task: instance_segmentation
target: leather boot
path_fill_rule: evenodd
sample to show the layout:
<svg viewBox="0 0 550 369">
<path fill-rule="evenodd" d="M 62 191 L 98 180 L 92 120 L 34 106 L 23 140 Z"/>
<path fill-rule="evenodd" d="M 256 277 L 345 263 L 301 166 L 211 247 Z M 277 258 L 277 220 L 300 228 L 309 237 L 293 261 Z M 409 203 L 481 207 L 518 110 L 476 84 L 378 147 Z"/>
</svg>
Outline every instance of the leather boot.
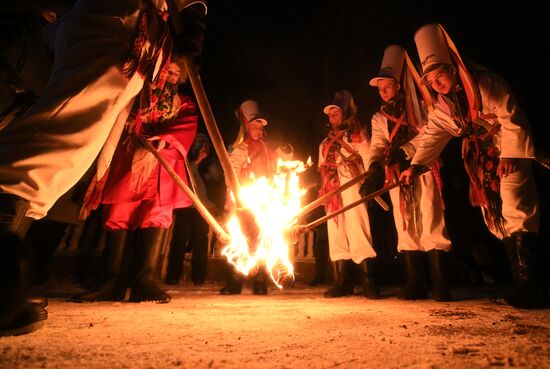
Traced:
<svg viewBox="0 0 550 369">
<path fill-rule="evenodd" d="M 253 294 L 256 295 L 267 295 L 268 292 L 267 285 L 268 278 L 267 273 L 265 266 L 261 266 L 258 271 L 252 278 L 252 282 Z"/>
<path fill-rule="evenodd" d="M 403 251 L 403 253 L 407 270 L 407 281 L 405 285 L 402 289 L 399 295 L 399 299 L 407 300 L 428 299 L 428 291 L 425 285 L 425 275 L 424 252 L 418 251 Z"/>
<path fill-rule="evenodd" d="M 512 289 L 504 298 L 507 303 L 517 308 L 534 309 L 545 307 L 548 302 L 548 297 L 544 286 L 543 279 L 541 251 L 536 234 L 531 232 L 514 232 L 511 237 L 503 239 L 510 262 L 514 281 Z"/>
<path fill-rule="evenodd" d="M 31 261 L 32 249 L 22 240 L 31 221 L 25 221 L 25 214 L 29 206 L 29 202 L 17 196 L 5 193 L 0 193 L 0 336 L 28 333 L 37 329 L 43 324 L 39 323 L 47 318 L 47 313 L 44 307 L 35 307 L 28 303 L 27 299 L 32 282 Z"/>
<path fill-rule="evenodd" d="M 126 258 L 128 234 L 128 230 L 118 230 L 114 231 L 106 231 L 106 235 L 105 246 L 100 263 L 101 269 L 98 279 L 99 283 L 91 290 L 74 296 L 70 301 L 77 302 L 112 301 L 119 301 L 124 300 L 126 291 L 127 283 L 126 273 L 122 272 L 124 268 L 123 265 Z"/>
<path fill-rule="evenodd" d="M 220 289 L 220 295 L 231 295 L 240 294 L 242 290 L 244 280 L 242 275 L 236 270 L 232 264 L 227 263 L 226 280 L 226 285 Z"/>
<path fill-rule="evenodd" d="M 338 260 L 334 262 L 335 266 L 336 277 L 336 281 L 335 285 L 324 293 L 324 297 L 331 298 L 353 295 L 353 284 L 349 266 L 350 260 Z"/>
<path fill-rule="evenodd" d="M 446 301 L 453 301 L 451 293 L 449 278 L 449 270 L 448 253 L 444 251 L 435 249 L 428 252 L 429 256 L 432 282 L 432 294 L 435 301 L 445 302 Z"/>
<path fill-rule="evenodd" d="M 132 265 L 130 301 L 135 302 L 150 301 L 154 301 L 158 303 L 166 303 L 170 301 L 171 297 L 159 287 L 157 282 L 154 279 L 154 274 L 157 264 L 158 256 L 164 237 L 164 229 L 151 227 L 140 229 L 134 247 L 132 258 Z"/>
<path fill-rule="evenodd" d="M 361 283 L 363 287 L 363 295 L 370 299 L 380 299 L 381 296 L 379 291 L 375 285 L 374 268 L 374 259 L 367 259 L 369 258 L 363 260 L 360 264 L 361 278 Z"/>
</svg>

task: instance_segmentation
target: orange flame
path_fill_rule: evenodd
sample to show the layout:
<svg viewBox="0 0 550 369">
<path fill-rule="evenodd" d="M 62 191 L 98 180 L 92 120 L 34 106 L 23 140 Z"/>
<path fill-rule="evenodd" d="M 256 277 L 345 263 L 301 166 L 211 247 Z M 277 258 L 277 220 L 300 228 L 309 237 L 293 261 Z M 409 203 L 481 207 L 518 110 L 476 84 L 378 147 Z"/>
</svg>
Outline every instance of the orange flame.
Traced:
<svg viewBox="0 0 550 369">
<path fill-rule="evenodd" d="M 226 225 L 231 237 L 231 243 L 222 250 L 222 254 L 235 266 L 237 270 L 246 275 L 262 264 L 266 266 L 274 283 L 280 288 L 285 284 L 294 280 L 293 266 L 289 258 L 289 243 L 285 236 L 293 225 L 296 224 L 301 205 L 301 199 L 306 191 L 300 188 L 298 174 L 306 170 L 311 164 L 311 157 L 306 163 L 299 161 L 286 161 L 278 160 L 276 173 L 272 178 L 262 177 L 252 180 L 250 184 L 242 186 L 240 195 L 245 207 L 252 212 L 260 228 L 259 244 L 255 252 L 251 254 L 245 235 L 242 233 L 237 216 L 233 213 Z"/>
</svg>

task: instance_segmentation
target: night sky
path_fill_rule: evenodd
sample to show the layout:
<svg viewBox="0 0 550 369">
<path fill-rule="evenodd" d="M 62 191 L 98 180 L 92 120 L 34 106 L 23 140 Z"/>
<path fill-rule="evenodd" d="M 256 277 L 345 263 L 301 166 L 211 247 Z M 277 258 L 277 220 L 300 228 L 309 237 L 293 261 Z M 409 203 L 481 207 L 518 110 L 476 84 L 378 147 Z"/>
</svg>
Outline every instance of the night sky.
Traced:
<svg viewBox="0 0 550 369">
<path fill-rule="evenodd" d="M 209 8 L 201 74 L 205 88 L 226 144 L 232 142 L 239 128 L 233 112 L 244 99 L 255 99 L 268 120 L 269 137 L 275 143 L 287 141 L 294 145 L 301 160 L 317 154 L 317 147 L 325 133 L 325 117 L 321 110 L 329 101 L 335 89 L 345 88 L 351 91 L 359 107 L 359 117 L 362 122 L 368 124 L 373 113 L 378 110 L 380 102 L 376 88 L 370 87 L 368 82 L 378 71 L 384 48 L 393 42 L 405 46 L 414 62 L 418 59 L 413 38 L 414 32 L 422 25 L 429 22 L 443 23 L 464 58 L 473 60 L 503 75 L 511 85 L 529 118 L 540 145 L 547 147 L 548 113 L 541 108 L 548 103 L 548 59 L 550 44 L 550 33 L 541 7 L 529 1 L 521 1 L 516 8 L 503 7 L 496 2 L 476 1 L 459 1 L 446 3 L 413 1 L 405 4 L 393 1 L 346 0 L 332 1 L 234 1 L 214 0 L 208 2 Z"/>
</svg>

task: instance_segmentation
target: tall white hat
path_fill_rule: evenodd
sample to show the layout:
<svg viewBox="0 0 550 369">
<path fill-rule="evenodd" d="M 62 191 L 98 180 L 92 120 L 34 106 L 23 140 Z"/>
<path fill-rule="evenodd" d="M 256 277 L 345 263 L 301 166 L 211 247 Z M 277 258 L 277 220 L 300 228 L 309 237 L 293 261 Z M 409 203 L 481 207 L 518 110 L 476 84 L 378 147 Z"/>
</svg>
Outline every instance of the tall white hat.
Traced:
<svg viewBox="0 0 550 369">
<path fill-rule="evenodd" d="M 372 86 L 377 86 L 379 80 L 392 78 L 399 82 L 402 73 L 405 57 L 405 50 L 399 45 L 390 45 L 385 49 L 380 69 L 378 76 L 371 79 L 369 83 Z"/>
<path fill-rule="evenodd" d="M 439 24 L 427 24 L 418 29 L 415 34 L 414 38 L 422 68 L 422 80 L 429 73 L 439 68 L 444 65 L 453 65 L 446 38 Z"/>
<path fill-rule="evenodd" d="M 240 106 L 237 112 L 238 118 L 241 123 L 249 124 L 255 121 L 261 122 L 263 126 L 267 126 L 267 121 L 261 114 L 257 102 L 253 100 L 245 100 Z"/>
</svg>

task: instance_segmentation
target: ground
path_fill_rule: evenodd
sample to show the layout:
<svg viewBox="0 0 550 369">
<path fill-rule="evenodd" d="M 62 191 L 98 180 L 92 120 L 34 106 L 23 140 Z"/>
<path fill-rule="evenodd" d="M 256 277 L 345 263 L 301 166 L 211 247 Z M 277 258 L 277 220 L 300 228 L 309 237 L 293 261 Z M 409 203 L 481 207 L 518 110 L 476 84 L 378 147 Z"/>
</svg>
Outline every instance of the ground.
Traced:
<svg viewBox="0 0 550 369">
<path fill-rule="evenodd" d="M 49 299 L 49 318 L 43 328 L 27 335 L 0 338 L 0 368 L 283 368 L 486 368 L 491 367 L 550 368 L 550 310 L 522 310 L 496 303 L 481 291 L 454 291 L 461 301 L 446 303 L 398 300 L 391 289 L 384 290 L 386 297 L 380 300 L 368 300 L 358 294 L 351 297 L 329 299 L 321 297 L 325 287 L 296 286 L 286 290 L 270 289 L 269 296 L 253 296 L 248 288 L 239 296 L 221 296 L 217 294 L 219 284 L 210 283 L 198 288 L 186 282 L 168 290 L 173 297 L 169 304 L 112 302 L 80 304 L 68 302 L 66 296 Z M 49 294 L 66 295 L 75 292 L 65 287 Z"/>
</svg>

